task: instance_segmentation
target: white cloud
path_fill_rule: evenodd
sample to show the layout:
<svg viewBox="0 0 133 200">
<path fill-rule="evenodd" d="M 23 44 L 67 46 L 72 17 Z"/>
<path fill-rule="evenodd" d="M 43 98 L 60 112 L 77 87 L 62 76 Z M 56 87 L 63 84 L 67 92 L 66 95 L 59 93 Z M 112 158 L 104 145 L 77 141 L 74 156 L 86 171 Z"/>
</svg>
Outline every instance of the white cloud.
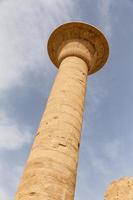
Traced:
<svg viewBox="0 0 133 200">
<path fill-rule="evenodd" d="M 51 30 L 53 26 L 56 26 L 63 21 L 68 20 L 71 12 L 71 8 L 73 8 L 73 4 L 71 1 L 53 0 L 46 1 L 42 0 L 37 1 L 33 0 L 26 1 L 20 0 L 15 0 L 9 1 L 5 0 L 0 3 L 0 67 L 0 90 L 1 96 L 4 89 L 9 89 L 16 85 L 18 86 L 24 82 L 24 74 L 30 70 L 34 71 L 35 73 L 39 71 L 43 72 L 48 71 L 47 65 L 46 46 L 48 37 Z M 16 149 L 21 148 L 24 144 L 29 142 L 31 138 L 29 132 L 24 132 L 20 131 L 16 123 L 10 119 L 6 115 L 6 110 L 0 114 L 1 121 L 0 130 L 1 135 L 0 140 L 0 148 L 7 149 Z M 43 52 L 44 50 L 43 44 L 45 44 L 45 53 Z"/>
<path fill-rule="evenodd" d="M 104 151 L 107 157 L 112 160 L 116 159 L 119 155 L 120 143 L 121 145 L 120 140 L 115 139 L 115 140 L 112 141 L 105 144 L 104 147 Z"/>
<path fill-rule="evenodd" d="M 22 174 L 23 168 L 22 166 L 16 164 L 14 167 L 13 165 L 13 167 L 6 163 L 5 160 L 0 160 L 0 199 L 3 200 L 13 200 L 15 195 L 15 192 L 16 188 L 18 185 L 19 180 Z"/>
<path fill-rule="evenodd" d="M 31 70 L 35 73 L 45 73 L 49 70 L 49 66 L 47 69 L 47 49 L 46 47 L 49 34 L 53 27 L 65 21 L 69 20 L 73 8 L 73 4 L 70 0 L 66 1 L 60 0 L 47 0 L 49 1 L 41 0 L 30 0 L 26 1 L 20 0 L 15 0 L 9 1 L 5 0 L 0 3 L 0 69 L 0 93 L 2 97 L 2 92 L 5 92 L 6 89 L 10 89 L 15 86 L 18 86 L 24 83 L 24 75 Z M 0 130 L 1 134 L 0 141 L 0 148 L 9 149 L 14 149 L 21 148 L 24 144 L 29 142 L 31 138 L 29 132 L 24 132 L 20 131 L 17 125 L 13 120 L 9 119 L 6 113 L 6 109 L 0 115 L 1 121 Z M 45 45 L 45 48 L 42 46 Z"/>
<path fill-rule="evenodd" d="M 100 112 L 98 112 L 102 103 L 103 103 L 105 98 L 107 97 L 108 93 L 107 89 L 104 86 L 103 80 L 98 78 L 97 76 L 97 79 L 93 80 L 88 80 L 87 93 L 88 91 L 88 98 L 86 98 L 85 111 L 88 114 L 89 113 L 93 114 L 97 112 L 97 115 L 100 115 Z"/>
<path fill-rule="evenodd" d="M 89 164 L 90 162 L 93 169 L 94 169 L 105 178 L 107 174 L 111 173 L 110 172 L 108 168 L 107 169 L 107 165 L 104 159 L 98 156 L 96 152 L 95 151 L 94 147 L 90 146 L 86 148 L 86 153 L 87 151 L 88 155 L 90 161 Z M 105 181 L 104 179 L 103 182 Z"/>
<path fill-rule="evenodd" d="M 31 134 L 27 131 L 29 130 L 25 131 L 21 130 L 14 121 L 8 118 L 5 113 L 1 112 L 0 115 L 0 145 L 0 149 L 7 150 L 15 150 L 21 148 L 23 145 L 31 142 Z"/>
<path fill-rule="evenodd" d="M 24 79 L 23 75 L 30 70 L 37 72 L 42 70 L 42 74 L 50 68 L 47 68 L 47 54 L 46 50 L 47 40 L 50 33 L 54 27 L 65 21 L 71 20 L 70 19 L 71 14 L 72 16 L 73 4 L 70 0 L 65 1 L 61 0 L 47 0 L 49 1 L 41 0 L 30 0 L 26 1 L 20 0 L 14 0 L 10 1 L 4 0 L 0 5 L 0 87 L 1 91 L 13 87 L 14 85 L 23 84 Z"/>
<path fill-rule="evenodd" d="M 35 73 L 39 73 L 43 74 L 48 73 L 50 67 L 48 63 L 47 48 L 47 41 L 51 31 L 57 26 L 67 21 L 70 21 L 75 12 L 74 9 L 74 3 L 70 0 L 64 1 L 66 0 L 30 0 L 26 1 L 20 0 L 4 0 L 0 2 L 0 94 L 2 98 L 3 92 L 6 92 L 15 86 L 18 86 L 24 84 L 25 79 L 25 73 L 29 73 L 31 70 Z M 17 150 L 24 146 L 25 144 L 30 143 L 32 137 L 28 129 L 24 131 L 20 129 L 20 128 L 14 119 L 10 119 L 7 114 L 6 109 L 1 108 L 0 119 L 0 148 L 1 152 L 7 152 L 7 150 Z M 23 168 L 16 163 L 15 162 L 13 167 L 10 166 L 10 158 L 8 162 L 4 156 L 3 160 L 0 160 L 0 199 L 5 200 L 10 200 L 14 199 L 14 194 Z"/>
<path fill-rule="evenodd" d="M 112 30 L 111 17 L 110 11 L 112 0 L 99 0 L 98 3 L 99 16 L 100 18 L 101 24 L 103 27 L 103 28 L 108 36 L 110 37 L 112 33 Z"/>
<path fill-rule="evenodd" d="M 0 188 L 0 199 L 9 200 L 7 192 L 4 190 L 6 189 Z"/>
</svg>

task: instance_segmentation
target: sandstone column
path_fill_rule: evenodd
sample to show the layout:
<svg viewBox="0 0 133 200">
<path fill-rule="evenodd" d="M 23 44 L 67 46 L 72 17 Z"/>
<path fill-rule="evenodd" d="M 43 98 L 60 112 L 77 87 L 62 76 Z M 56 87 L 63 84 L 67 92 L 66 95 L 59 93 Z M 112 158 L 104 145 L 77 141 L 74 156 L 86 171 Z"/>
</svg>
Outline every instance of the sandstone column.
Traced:
<svg viewBox="0 0 133 200">
<path fill-rule="evenodd" d="M 84 107 L 85 92 L 86 92 L 87 75 L 95 72 L 103 66 L 107 59 L 109 50 L 107 41 L 101 32 L 93 26 L 77 22 L 71 22 L 63 25 L 57 28 L 51 35 L 48 42 L 48 52 L 52 61 L 59 69 L 57 76 L 47 103 L 45 111 L 42 117 L 28 161 L 16 196 L 16 200 L 73 200 L 76 180 L 79 147 L 80 145 L 80 137 Z"/>
<path fill-rule="evenodd" d="M 129 177 L 124 177 L 126 178 L 122 178 L 118 180 L 112 182 L 112 183 L 107 190 L 105 194 L 105 196 L 104 200 L 132 200 L 133 198 L 133 177 L 127 178 Z"/>
</svg>

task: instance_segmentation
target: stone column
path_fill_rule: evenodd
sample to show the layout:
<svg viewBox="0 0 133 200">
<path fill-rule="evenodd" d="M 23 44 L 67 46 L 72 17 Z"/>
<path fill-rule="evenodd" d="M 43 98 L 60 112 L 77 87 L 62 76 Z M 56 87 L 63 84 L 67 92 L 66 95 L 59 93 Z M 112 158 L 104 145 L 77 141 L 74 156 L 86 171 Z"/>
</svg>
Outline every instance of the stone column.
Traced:
<svg viewBox="0 0 133 200">
<path fill-rule="evenodd" d="M 105 194 L 105 196 L 104 200 L 132 200 L 133 198 L 133 177 L 127 178 L 129 177 L 124 177 L 126 178 L 122 178 L 118 180 L 112 182 L 112 183 L 108 188 Z"/>
<path fill-rule="evenodd" d="M 108 45 L 106 40 L 102 33 L 92 26 L 83 23 L 73 22 L 62 25 L 51 34 L 48 43 L 48 52 L 52 61 L 59 69 L 57 76 L 47 103 L 45 111 L 42 117 L 28 161 L 16 196 L 16 200 L 73 200 L 74 196 L 78 159 L 78 155 L 80 144 L 81 131 L 84 107 L 84 102 L 86 90 L 87 79 L 87 75 L 95 72 L 101 68 L 107 60 L 108 54 Z"/>
</svg>

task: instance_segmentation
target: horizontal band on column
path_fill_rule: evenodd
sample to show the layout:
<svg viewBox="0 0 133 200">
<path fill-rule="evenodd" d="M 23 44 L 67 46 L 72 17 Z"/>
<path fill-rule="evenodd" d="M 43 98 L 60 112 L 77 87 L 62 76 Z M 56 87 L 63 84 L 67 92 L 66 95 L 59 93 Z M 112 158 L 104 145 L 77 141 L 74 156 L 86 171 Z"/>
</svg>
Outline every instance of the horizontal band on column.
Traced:
<svg viewBox="0 0 133 200">
<path fill-rule="evenodd" d="M 59 135 L 60 137 L 63 136 L 63 134 L 64 134 L 67 135 L 67 137 L 70 136 L 74 138 L 79 144 L 80 140 L 80 132 L 79 132 L 75 134 L 75 131 L 70 130 L 72 131 L 67 130 L 67 131 L 61 128 L 57 128 L 57 126 L 54 127 L 52 126 L 53 127 L 41 128 L 38 130 L 36 135 L 34 136 L 39 137 L 37 136 L 44 138 L 51 137 L 56 134 L 57 136 Z M 58 134 L 61 133 L 59 132 L 64 133 L 62 134 Z M 49 134 L 52 133 L 51 135 Z"/>
<path fill-rule="evenodd" d="M 53 114 L 56 115 L 51 118 L 53 119 L 58 119 L 61 117 L 58 115 L 63 114 L 69 115 L 76 119 L 79 123 L 81 125 L 82 124 L 82 120 L 79 119 L 79 118 L 72 114 L 65 111 L 56 111 L 56 108 L 54 113 L 54 111 L 50 112 L 52 111 L 49 112 L 49 109 L 46 113 L 45 111 L 44 117 L 46 118 L 53 115 Z M 42 122 L 46 120 L 45 119 L 43 120 L 42 121 Z M 55 118 L 55 117 L 56 117 L 57 118 Z"/>
<path fill-rule="evenodd" d="M 45 122 L 41 123 L 40 124 L 40 128 L 43 126 L 47 127 L 48 125 L 49 127 L 49 123 L 51 125 L 52 124 L 53 127 L 55 123 L 57 126 L 58 123 L 58 126 L 61 122 L 61 124 L 65 123 L 63 124 L 68 124 L 74 128 L 75 128 L 75 131 L 76 129 L 79 133 L 81 130 L 81 128 L 79 129 L 74 125 L 71 123 L 67 121 L 62 120 L 58 120 L 58 122 L 54 123 L 50 123 L 52 122 L 51 121 L 47 122 L 47 121 L 44 123 Z"/>
<path fill-rule="evenodd" d="M 74 153 L 76 156 L 79 148 L 79 145 L 77 145 L 77 148 L 72 145 L 70 147 L 68 144 L 68 147 L 66 147 L 66 153 L 64 150 L 63 152 L 61 148 L 55 148 L 51 146 L 52 147 L 45 147 L 45 145 L 37 145 L 33 147 L 32 150 L 35 151 L 33 150 L 37 151 L 35 150 L 41 150 L 45 152 L 46 151 L 51 151 L 49 152 L 54 151 L 55 151 L 61 154 L 63 154 L 68 157 L 72 159 L 76 162 L 77 162 L 77 157 L 75 156 L 76 157 L 72 156 L 72 153 L 73 155 L 72 149 L 74 149 L 75 153 Z M 58 144 L 56 145 L 59 147 L 62 145 Z M 70 148 L 70 151 L 68 151 L 69 148 Z M 68 152 L 67 154 L 67 150 Z M 71 150 L 71 154 L 70 153 Z"/>
<path fill-rule="evenodd" d="M 83 116 L 78 110 L 73 109 L 72 105 L 71 107 L 70 105 L 69 107 L 64 105 L 59 106 L 61 105 L 57 106 L 57 104 L 55 108 L 55 106 L 50 106 L 45 112 L 43 116 L 43 117 L 47 115 L 50 115 L 51 112 L 51 114 L 54 113 L 58 115 L 60 113 L 68 113 L 69 114 L 70 113 L 72 115 L 74 115 L 75 118 L 77 118 L 77 120 L 82 121 L 78 119 L 80 118 L 81 120 Z M 71 108 L 71 111 L 75 113 L 75 114 L 76 115 L 72 114 L 69 112 L 68 112 L 65 110 L 69 108 L 70 110 Z M 77 116 L 78 114 L 79 118 Z"/>
<path fill-rule="evenodd" d="M 73 85 L 70 85 L 73 87 L 68 87 L 66 88 L 65 86 L 55 91 L 52 91 L 50 96 L 48 100 L 49 101 L 55 97 L 62 97 L 60 98 L 67 96 L 69 93 L 70 96 L 68 97 L 73 96 L 74 96 L 78 99 L 81 99 L 82 96 L 84 96 L 86 91 L 84 90 L 83 92 L 83 89 L 79 91 L 78 92 L 79 93 L 75 93 L 75 91 L 77 91 L 77 88 L 74 84 L 74 88 Z"/>
<path fill-rule="evenodd" d="M 50 104 L 54 104 L 53 103 L 55 100 L 56 102 L 55 106 L 58 105 L 62 105 L 60 104 L 65 105 L 69 105 L 69 104 L 68 100 L 65 100 L 60 97 L 58 97 L 54 98 L 56 97 L 53 98 L 49 100 L 48 99 L 47 105 L 48 107 L 48 105 L 51 106 Z M 80 104 L 76 102 L 76 103 L 78 107 L 79 109 L 80 107 L 81 112 L 84 111 L 84 107 Z M 56 100 L 58 99 L 62 101 L 60 102 L 61 101 L 57 102 Z M 67 104 L 67 102 L 68 102 L 68 103 Z M 70 105 L 71 107 L 71 104 Z M 78 109 L 77 108 L 77 110 L 78 110 Z"/>
<path fill-rule="evenodd" d="M 63 77 L 67 79 L 67 81 L 66 82 L 70 80 L 70 81 L 74 81 L 82 86 L 86 86 L 86 82 L 80 79 L 81 78 L 76 78 L 69 76 L 64 77 L 66 76 Z M 62 79 L 58 79 L 58 81 L 62 81 Z M 64 82 L 65 84 L 65 81 Z M 83 83 L 83 84 L 82 85 L 82 83 Z"/>
<path fill-rule="evenodd" d="M 61 66 L 65 67 L 63 66 L 67 65 L 67 69 L 70 69 L 68 68 L 73 69 L 74 69 L 74 70 L 84 73 L 82 74 L 87 76 L 86 71 L 83 70 L 83 67 L 81 71 L 81 66 L 79 69 L 79 66 L 78 68 L 76 64 L 71 62 L 72 61 L 67 61 L 67 63 L 61 63 Z M 61 69 L 62 68 L 59 68 L 59 72 Z M 68 64 L 69 62 L 70 64 L 71 65 Z"/>
<path fill-rule="evenodd" d="M 34 154 L 35 155 L 31 157 L 33 158 L 29 158 L 28 163 L 33 160 L 35 160 L 39 158 L 41 158 L 43 162 L 44 161 L 46 160 L 44 159 L 52 159 L 50 160 L 56 163 L 54 164 L 59 163 L 66 166 L 72 171 L 74 171 L 76 169 L 78 160 L 78 151 L 76 152 L 74 152 L 76 158 L 77 155 L 77 159 L 75 159 L 72 157 L 70 156 L 72 155 L 68 156 L 59 151 L 57 151 L 49 149 L 45 150 L 37 148 L 35 149 L 33 149 Z M 65 155 L 66 157 L 63 156 Z M 66 158 L 67 156 L 67 160 Z"/>
</svg>

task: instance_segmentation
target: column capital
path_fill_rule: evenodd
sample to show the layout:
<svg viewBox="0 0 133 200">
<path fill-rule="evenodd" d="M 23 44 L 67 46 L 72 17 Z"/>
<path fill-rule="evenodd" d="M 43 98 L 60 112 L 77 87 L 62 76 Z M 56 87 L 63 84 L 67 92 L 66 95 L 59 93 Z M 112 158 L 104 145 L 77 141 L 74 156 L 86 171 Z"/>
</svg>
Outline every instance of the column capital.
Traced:
<svg viewBox="0 0 133 200">
<path fill-rule="evenodd" d="M 55 66 L 59 68 L 60 64 L 64 58 L 68 57 L 69 56 L 76 56 L 81 58 L 87 63 L 88 67 L 88 74 L 90 74 L 94 73 L 100 69 L 106 63 L 109 53 L 109 48 L 108 43 L 104 35 L 98 29 L 91 25 L 80 22 L 69 22 L 71 23 L 67 23 L 60 26 L 56 29 L 54 31 L 51 35 L 48 41 L 48 53 L 51 60 Z"/>
</svg>

